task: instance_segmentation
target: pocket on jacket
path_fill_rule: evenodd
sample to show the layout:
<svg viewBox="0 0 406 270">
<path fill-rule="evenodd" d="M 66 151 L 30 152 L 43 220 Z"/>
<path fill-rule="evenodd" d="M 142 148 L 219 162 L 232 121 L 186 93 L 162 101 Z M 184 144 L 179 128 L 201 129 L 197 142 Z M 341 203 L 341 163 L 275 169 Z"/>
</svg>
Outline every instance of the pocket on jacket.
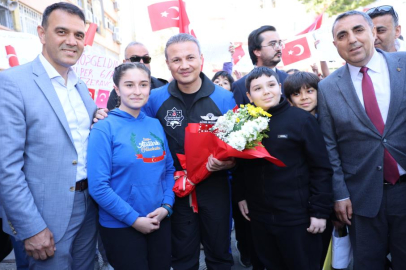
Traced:
<svg viewBox="0 0 406 270">
<path fill-rule="evenodd" d="M 357 166 L 346 163 L 343 162 L 342 165 L 342 169 L 344 173 L 352 174 L 355 175 L 357 171 Z"/>
<path fill-rule="evenodd" d="M 163 191 L 161 183 L 152 183 L 149 185 L 131 185 L 131 190 L 127 202 L 131 207 L 138 212 L 143 216 L 144 216 L 157 208 L 161 205 L 163 198 Z"/>
<path fill-rule="evenodd" d="M 44 199 L 45 193 L 45 187 L 44 183 L 38 182 L 33 182 L 27 181 L 28 186 L 34 199 L 35 204 L 38 210 L 41 215 L 43 214 Z"/>
</svg>

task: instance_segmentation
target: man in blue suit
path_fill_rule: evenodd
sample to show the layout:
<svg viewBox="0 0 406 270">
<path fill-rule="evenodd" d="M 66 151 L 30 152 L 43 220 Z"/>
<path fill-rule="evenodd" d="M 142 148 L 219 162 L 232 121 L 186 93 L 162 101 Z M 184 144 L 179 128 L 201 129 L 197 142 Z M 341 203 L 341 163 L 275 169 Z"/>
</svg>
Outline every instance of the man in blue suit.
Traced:
<svg viewBox="0 0 406 270">
<path fill-rule="evenodd" d="M 406 53 L 402 52 L 387 53 L 374 47 L 376 30 L 371 19 L 367 14 L 357 11 L 349 11 L 338 16 L 333 26 L 334 43 L 341 57 L 346 61 L 345 65 L 320 82 L 318 100 L 318 117 L 325 139 L 333 169 L 333 189 L 336 214 L 340 221 L 349 225 L 350 237 L 354 252 L 354 270 L 380 270 L 384 268 L 388 247 L 392 256 L 392 269 L 396 270 L 405 269 L 406 263 L 406 144 Z"/>
<path fill-rule="evenodd" d="M 96 207 L 88 194 L 86 162 L 87 145 L 91 122 L 96 106 L 90 96 L 86 85 L 77 76 L 71 67 L 77 62 L 84 49 L 85 25 L 85 18 L 82 11 L 72 4 L 60 2 L 47 7 L 44 11 L 42 25 L 37 27 L 39 39 L 43 45 L 42 53 L 33 61 L 27 64 L 10 69 L 0 73 L 0 141 L 2 157 L 0 159 L 0 198 L 4 210 L 3 217 L 3 229 L 19 241 L 23 241 L 31 269 L 93 269 L 96 243 Z"/>
<path fill-rule="evenodd" d="M 288 74 L 283 71 L 277 69 L 276 66 L 281 60 L 282 54 L 282 50 L 285 46 L 274 26 L 265 25 L 251 32 L 248 38 L 249 53 L 253 64 L 258 67 L 262 66 L 269 67 L 277 73 L 282 86 L 282 94 L 283 92 L 283 84 Z M 232 90 L 237 105 L 250 103 L 250 102 L 246 94 L 247 90 L 245 86 L 245 82 L 246 76 L 233 83 Z"/>
</svg>

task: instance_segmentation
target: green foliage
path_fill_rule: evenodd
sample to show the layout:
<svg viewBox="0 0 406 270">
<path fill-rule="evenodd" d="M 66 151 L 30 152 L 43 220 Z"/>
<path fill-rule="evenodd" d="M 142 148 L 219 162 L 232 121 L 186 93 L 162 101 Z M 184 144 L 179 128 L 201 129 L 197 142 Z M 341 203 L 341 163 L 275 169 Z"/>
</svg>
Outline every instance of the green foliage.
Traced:
<svg viewBox="0 0 406 270">
<path fill-rule="evenodd" d="M 326 13 L 330 16 L 339 14 L 347 11 L 356 9 L 370 4 L 377 0 L 298 0 L 307 6 L 308 11 L 312 11 L 318 14 L 322 13 L 324 9 Z"/>
</svg>

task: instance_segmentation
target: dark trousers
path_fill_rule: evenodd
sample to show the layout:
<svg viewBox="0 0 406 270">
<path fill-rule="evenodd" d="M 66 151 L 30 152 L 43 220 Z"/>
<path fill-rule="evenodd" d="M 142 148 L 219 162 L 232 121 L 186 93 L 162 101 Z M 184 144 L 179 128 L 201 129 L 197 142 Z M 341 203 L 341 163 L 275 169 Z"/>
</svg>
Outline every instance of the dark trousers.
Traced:
<svg viewBox="0 0 406 270">
<path fill-rule="evenodd" d="M 233 203 L 233 214 L 235 234 L 236 240 L 238 243 L 238 249 L 242 257 L 249 258 L 251 262 L 253 270 L 264 270 L 265 268 L 263 264 L 260 261 L 258 257 L 253 244 L 251 231 L 250 222 L 243 217 L 240 211 L 237 203 Z"/>
<path fill-rule="evenodd" d="M 9 235 L 3 232 L 2 227 L 2 220 L 0 217 L 0 262 L 11 252 L 13 248 L 12 247 L 11 240 Z"/>
<path fill-rule="evenodd" d="M 189 197 L 180 198 L 176 196 L 174 207 L 174 213 L 172 217 L 172 267 L 176 270 L 197 270 L 199 267 L 200 243 L 202 243 L 204 248 L 206 264 L 209 270 L 215 270 L 219 269 L 230 270 L 233 263 L 233 259 L 229 250 L 230 240 L 229 217 L 230 219 L 230 195 L 227 177 L 211 177 L 197 185 L 197 189 L 198 213 L 193 213 L 189 203 Z"/>
<path fill-rule="evenodd" d="M 305 224 L 294 226 L 279 226 L 271 225 L 256 221 L 251 218 L 251 229 L 253 237 L 253 241 L 260 261 L 264 264 L 266 269 L 273 270 L 320 270 L 320 260 L 322 249 L 322 241 L 321 234 L 314 234 L 308 233 L 306 229 L 309 227 L 309 224 Z"/>
<path fill-rule="evenodd" d="M 398 183 L 394 185 L 384 185 L 384 190 L 380 209 L 376 217 L 372 218 L 368 218 L 353 214 L 351 227 L 349 225 L 350 233 L 350 237 L 353 249 L 354 261 L 354 270 L 380 270 L 384 269 L 388 247 L 390 251 L 392 260 L 392 270 L 402 270 L 406 269 L 406 183 Z"/>
<path fill-rule="evenodd" d="M 107 228 L 100 225 L 100 234 L 106 253 L 109 262 L 115 270 L 131 270 L 135 269 L 140 270 L 169 270 L 171 263 L 171 224 L 169 219 L 165 219 L 161 221 L 159 229 L 149 234 L 143 234 L 131 227 L 123 228 Z"/>
</svg>

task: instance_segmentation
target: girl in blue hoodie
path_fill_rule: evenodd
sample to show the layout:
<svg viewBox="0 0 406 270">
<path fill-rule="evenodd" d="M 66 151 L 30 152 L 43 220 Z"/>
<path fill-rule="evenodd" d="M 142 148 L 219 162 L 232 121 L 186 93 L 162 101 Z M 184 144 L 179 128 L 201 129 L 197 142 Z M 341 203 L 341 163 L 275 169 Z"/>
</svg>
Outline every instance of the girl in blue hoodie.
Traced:
<svg viewBox="0 0 406 270">
<path fill-rule="evenodd" d="M 116 269 L 170 269 L 171 261 L 171 227 L 169 217 L 172 213 L 172 208 L 174 201 L 174 194 L 172 190 L 174 183 L 173 175 L 174 171 L 173 162 L 164 131 L 158 120 L 148 117 L 141 111 L 141 107 L 145 105 L 149 97 L 151 76 L 149 69 L 140 63 L 124 63 L 116 68 L 113 76 L 114 88 L 121 100 L 120 106 L 109 113 L 109 117 L 95 124 L 90 135 L 88 145 L 88 172 L 89 190 L 91 195 L 99 205 L 100 234 L 104 245 L 109 263 Z"/>
</svg>

